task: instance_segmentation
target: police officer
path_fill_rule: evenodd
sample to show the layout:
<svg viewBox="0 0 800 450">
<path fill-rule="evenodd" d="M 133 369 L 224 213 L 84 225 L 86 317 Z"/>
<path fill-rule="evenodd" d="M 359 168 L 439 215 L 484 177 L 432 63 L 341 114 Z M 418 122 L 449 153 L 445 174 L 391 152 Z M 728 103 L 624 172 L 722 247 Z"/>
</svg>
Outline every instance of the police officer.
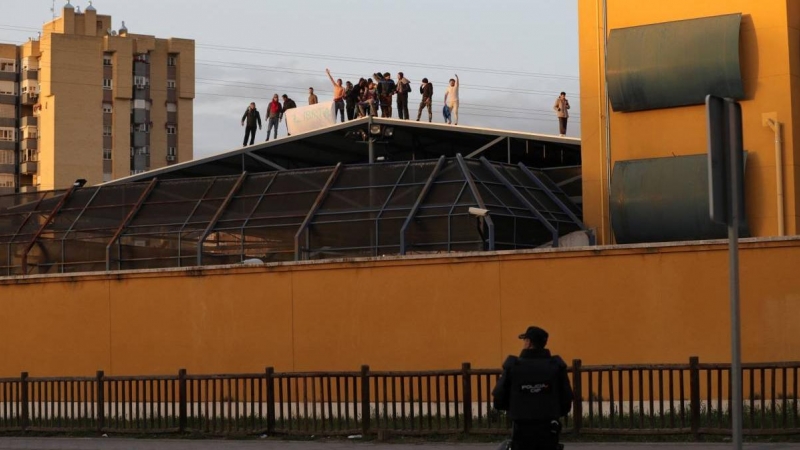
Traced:
<svg viewBox="0 0 800 450">
<path fill-rule="evenodd" d="M 511 446 L 512 450 L 555 450 L 560 448 L 559 437 L 561 426 L 558 418 L 565 416 L 572 408 L 573 393 L 567 373 L 567 364 L 558 356 L 552 356 L 549 350 L 545 348 L 548 338 L 548 333 L 539 327 L 531 326 L 519 338 L 524 340 L 523 349 L 519 357 L 509 356 L 503 364 L 503 372 L 493 392 L 494 407 L 499 410 L 506 410 L 513 423 Z"/>
</svg>

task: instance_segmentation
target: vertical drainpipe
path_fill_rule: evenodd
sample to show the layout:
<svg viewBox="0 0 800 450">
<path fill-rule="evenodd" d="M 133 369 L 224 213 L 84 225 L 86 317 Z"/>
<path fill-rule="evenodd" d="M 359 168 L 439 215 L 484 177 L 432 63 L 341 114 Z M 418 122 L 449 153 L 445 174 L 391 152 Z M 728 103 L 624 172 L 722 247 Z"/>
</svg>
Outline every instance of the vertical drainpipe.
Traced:
<svg viewBox="0 0 800 450">
<path fill-rule="evenodd" d="M 610 108 L 608 84 L 606 75 L 607 71 L 607 64 L 608 56 L 607 52 L 608 28 L 607 0 L 602 0 L 603 4 L 603 68 L 605 115 L 606 119 L 605 124 L 606 164 L 606 189 L 604 201 L 606 202 L 606 208 L 604 208 L 603 213 L 608 215 L 608 220 L 606 228 L 608 238 L 605 243 L 612 244 L 613 236 L 610 212 L 611 190 L 611 167 L 612 163 L 611 142 L 610 113 Z"/>
<path fill-rule="evenodd" d="M 778 236 L 785 236 L 785 223 L 784 200 L 783 170 L 782 163 L 782 146 L 783 144 L 781 134 L 782 128 L 782 124 L 776 120 L 769 119 L 768 123 L 774 132 L 775 159 L 776 165 L 776 182 L 777 206 Z"/>
</svg>

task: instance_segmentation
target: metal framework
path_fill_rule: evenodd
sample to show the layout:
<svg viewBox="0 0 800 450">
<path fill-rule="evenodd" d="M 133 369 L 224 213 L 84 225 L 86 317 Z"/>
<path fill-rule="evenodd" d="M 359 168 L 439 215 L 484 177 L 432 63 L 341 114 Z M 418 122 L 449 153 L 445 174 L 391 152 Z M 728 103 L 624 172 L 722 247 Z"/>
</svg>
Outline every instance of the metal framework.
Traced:
<svg viewBox="0 0 800 450">
<path fill-rule="evenodd" d="M 579 219 L 580 211 L 544 172 L 528 167 L 457 157 L 369 164 L 339 164 L 333 167 L 302 169 L 201 178 L 157 180 L 0 197 L 0 249 L 0 275 L 83 272 L 240 263 L 257 257 L 263 262 L 398 254 L 533 248 L 552 243 L 565 234 L 585 229 Z M 470 214 L 470 206 L 489 211 L 483 218 Z"/>
</svg>

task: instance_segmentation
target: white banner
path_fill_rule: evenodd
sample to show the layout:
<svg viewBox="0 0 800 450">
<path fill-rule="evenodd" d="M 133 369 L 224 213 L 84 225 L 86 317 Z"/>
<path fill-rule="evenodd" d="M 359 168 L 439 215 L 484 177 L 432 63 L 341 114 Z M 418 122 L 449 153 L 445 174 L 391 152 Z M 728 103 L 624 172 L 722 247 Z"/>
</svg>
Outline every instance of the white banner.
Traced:
<svg viewBox="0 0 800 450">
<path fill-rule="evenodd" d="M 293 108 L 288 110 L 284 114 L 288 127 L 288 132 L 293 135 L 299 134 L 310 131 L 334 125 L 335 123 L 334 106 L 334 102 L 330 101 L 302 107 Z"/>
</svg>

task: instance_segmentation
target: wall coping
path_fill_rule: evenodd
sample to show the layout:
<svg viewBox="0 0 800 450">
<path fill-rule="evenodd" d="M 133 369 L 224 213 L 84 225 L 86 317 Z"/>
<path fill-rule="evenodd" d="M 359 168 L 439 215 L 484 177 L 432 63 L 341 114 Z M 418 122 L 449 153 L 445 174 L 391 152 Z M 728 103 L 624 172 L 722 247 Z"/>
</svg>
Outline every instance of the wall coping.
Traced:
<svg viewBox="0 0 800 450">
<path fill-rule="evenodd" d="M 18 284 L 32 284 L 48 282 L 67 282 L 98 280 L 120 280 L 134 278 L 148 278 L 170 276 L 205 276 L 270 272 L 288 272 L 304 270 L 333 270 L 345 268 L 361 268 L 391 266 L 473 263 L 478 262 L 500 262 L 539 259 L 570 258 L 588 258 L 675 253 L 722 252 L 728 250 L 728 240 L 709 240 L 573 247 L 565 248 L 547 248 L 524 250 L 490 251 L 427 254 L 397 255 L 373 257 L 340 258 L 305 261 L 274 262 L 259 264 L 235 264 L 149 269 L 55 274 L 0 276 L 0 286 Z M 762 237 L 740 239 L 740 251 L 769 248 L 800 247 L 800 236 Z"/>
</svg>

